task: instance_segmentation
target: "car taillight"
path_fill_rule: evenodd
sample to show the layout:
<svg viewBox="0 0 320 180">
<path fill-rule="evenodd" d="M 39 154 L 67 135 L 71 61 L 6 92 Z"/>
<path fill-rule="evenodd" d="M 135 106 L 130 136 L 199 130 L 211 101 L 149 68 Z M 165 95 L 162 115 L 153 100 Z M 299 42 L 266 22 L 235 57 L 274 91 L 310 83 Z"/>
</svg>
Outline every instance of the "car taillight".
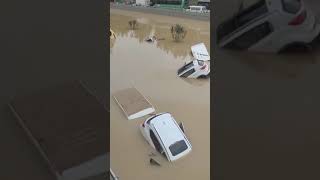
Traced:
<svg viewBox="0 0 320 180">
<path fill-rule="evenodd" d="M 292 20 L 289 22 L 289 25 L 294 26 L 302 24 L 305 20 L 307 15 L 307 13 L 305 9 L 304 11 L 297 16 Z"/>
<path fill-rule="evenodd" d="M 200 68 L 202 70 L 204 70 L 205 69 L 207 65 L 205 65 Z"/>
</svg>

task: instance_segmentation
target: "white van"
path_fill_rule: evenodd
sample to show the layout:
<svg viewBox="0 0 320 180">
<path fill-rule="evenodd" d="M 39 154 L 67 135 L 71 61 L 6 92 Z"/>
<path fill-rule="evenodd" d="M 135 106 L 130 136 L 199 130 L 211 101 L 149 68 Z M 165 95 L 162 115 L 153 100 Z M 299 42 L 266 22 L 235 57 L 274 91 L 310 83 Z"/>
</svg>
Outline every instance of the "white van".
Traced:
<svg viewBox="0 0 320 180">
<path fill-rule="evenodd" d="M 219 25 L 217 29 L 217 42 L 219 47 L 226 48 L 267 52 L 281 52 L 292 48 L 305 49 L 309 49 L 311 44 L 318 36 L 320 32 L 320 23 L 317 17 L 308 9 L 306 9 L 302 0 L 261 0 L 251 6 L 241 11 L 237 14 Z"/>
<path fill-rule="evenodd" d="M 189 141 L 185 135 L 183 129 L 179 126 L 170 113 L 161 113 L 153 116 L 149 118 L 141 124 L 140 129 L 142 134 L 150 145 L 170 161 L 174 161 L 186 155 L 192 151 L 192 147 Z"/>
<path fill-rule="evenodd" d="M 210 76 L 210 69 L 209 65 L 204 62 L 205 61 L 199 60 L 192 60 L 194 61 L 187 62 L 180 68 L 179 68 L 177 73 L 179 77 L 190 78 L 209 78 Z"/>
<path fill-rule="evenodd" d="M 206 6 L 189 6 L 189 9 L 186 10 L 189 12 L 195 12 L 202 13 L 207 11 Z"/>
</svg>

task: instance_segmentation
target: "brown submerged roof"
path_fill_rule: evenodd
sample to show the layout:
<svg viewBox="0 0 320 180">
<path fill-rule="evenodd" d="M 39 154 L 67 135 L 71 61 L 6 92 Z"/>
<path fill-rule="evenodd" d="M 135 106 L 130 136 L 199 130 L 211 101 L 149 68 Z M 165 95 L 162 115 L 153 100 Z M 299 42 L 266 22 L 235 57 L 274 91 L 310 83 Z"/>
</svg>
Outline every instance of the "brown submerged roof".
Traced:
<svg viewBox="0 0 320 180">
<path fill-rule="evenodd" d="M 37 141 L 46 155 L 54 169 L 60 173 L 67 169 L 81 164 L 81 163 L 92 159 L 99 155 L 106 154 L 109 149 L 109 124 L 107 112 L 103 105 L 78 82 L 70 82 L 52 88 L 44 89 L 41 91 L 28 95 L 16 97 L 11 104 L 16 114 Z"/>
<path fill-rule="evenodd" d="M 113 95 L 119 105 L 122 109 L 123 111 L 126 115 L 128 117 L 139 112 L 144 110 L 148 108 L 153 108 L 153 107 L 147 99 L 135 88 L 126 88 L 128 89 L 123 89 L 116 92 Z"/>
</svg>

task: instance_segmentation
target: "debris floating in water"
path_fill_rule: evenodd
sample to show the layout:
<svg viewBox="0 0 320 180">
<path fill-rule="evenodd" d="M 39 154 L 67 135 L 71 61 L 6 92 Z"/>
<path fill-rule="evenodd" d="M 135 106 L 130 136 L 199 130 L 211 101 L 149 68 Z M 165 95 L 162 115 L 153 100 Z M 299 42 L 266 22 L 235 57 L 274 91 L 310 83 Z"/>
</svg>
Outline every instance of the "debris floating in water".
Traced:
<svg viewBox="0 0 320 180">
<path fill-rule="evenodd" d="M 153 36 L 148 38 L 144 41 L 149 42 L 153 42 L 161 40 L 165 40 L 165 38 L 158 38 L 155 36 Z"/>
<path fill-rule="evenodd" d="M 154 36 L 151 37 L 147 39 L 146 38 L 146 42 L 154 42 L 158 39 Z"/>
<path fill-rule="evenodd" d="M 150 164 L 153 165 L 161 166 L 157 161 L 152 158 L 150 158 Z"/>
<path fill-rule="evenodd" d="M 157 155 L 152 152 L 153 153 L 149 154 L 149 157 L 153 157 Z"/>
</svg>

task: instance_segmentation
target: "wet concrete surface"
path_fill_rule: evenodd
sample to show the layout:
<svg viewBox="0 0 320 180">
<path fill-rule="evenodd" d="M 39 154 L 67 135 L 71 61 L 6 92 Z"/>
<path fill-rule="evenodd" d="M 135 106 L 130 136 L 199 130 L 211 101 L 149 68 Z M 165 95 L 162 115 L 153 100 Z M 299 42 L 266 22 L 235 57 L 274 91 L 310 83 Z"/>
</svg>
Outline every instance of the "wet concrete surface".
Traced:
<svg viewBox="0 0 320 180">
<path fill-rule="evenodd" d="M 318 80 L 320 69 L 320 48 L 316 47 L 313 52 L 277 55 L 248 52 L 241 52 L 219 49 L 215 47 L 216 69 L 217 78 L 214 87 L 214 122 L 213 127 L 214 147 L 212 164 L 214 171 L 214 179 L 232 180 L 237 179 L 253 180 L 257 179 L 261 180 L 306 179 L 319 179 L 318 169 L 320 144 L 320 110 L 320 87 Z M 214 27 L 237 10 L 238 1 L 233 1 L 219 1 L 215 3 Z M 319 15 L 320 9 L 320 3 L 316 1 L 306 1 L 306 5 Z"/>
<path fill-rule="evenodd" d="M 108 96 L 106 72 L 108 70 L 106 60 L 107 56 L 105 51 L 104 8 L 104 1 L 94 1 L 90 2 L 81 0 L 73 1 L 47 1 L 33 0 L 29 1 L 5 0 L 0 3 L 0 19 L 2 23 L 0 31 L 1 41 L 0 45 L 1 49 L 0 58 L 0 80 L 1 84 L 0 107 L 0 130 L 1 134 L 0 139 L 1 145 L 0 156 L 1 162 L 0 179 L 21 180 L 19 179 L 46 180 L 52 180 L 54 179 L 41 155 L 29 140 L 26 134 L 20 126 L 7 106 L 14 96 L 30 93 L 44 87 L 54 86 L 60 83 L 71 80 L 83 80 L 88 87 L 92 91 L 105 103 Z"/>
<path fill-rule="evenodd" d="M 111 115 L 111 121 L 110 125 L 111 129 L 110 149 L 111 157 L 111 168 L 120 179 L 141 180 L 151 179 L 155 180 L 172 179 L 181 180 L 193 179 L 206 180 L 210 179 L 210 83 L 209 79 L 199 80 L 185 80 L 177 77 L 177 70 L 182 66 L 184 62 L 191 59 L 190 49 L 192 45 L 203 41 L 210 50 L 210 26 L 208 22 L 150 14 L 146 14 L 135 12 L 111 9 L 111 21 L 110 26 L 117 36 L 115 40 L 110 42 L 111 44 L 110 62 L 111 72 L 110 95 L 119 90 L 134 86 L 154 105 L 157 113 L 164 112 L 170 112 L 178 122 L 183 122 L 188 137 L 193 147 L 193 151 L 183 158 L 175 162 L 170 163 L 154 150 L 146 141 L 139 130 L 139 126 L 148 116 L 133 120 L 128 121 L 119 107 L 113 99 L 110 99 Z M 187 28 L 187 36 L 181 43 L 173 42 L 170 32 L 170 25 L 175 23 L 180 23 Z M 159 38 L 165 38 L 157 43 L 148 43 L 144 41 L 147 37 L 155 35 Z M 136 19 L 140 26 L 135 30 L 129 30 L 128 20 Z M 161 164 L 161 167 L 150 165 L 149 161 L 152 153 L 156 155 L 151 157 Z"/>
</svg>

